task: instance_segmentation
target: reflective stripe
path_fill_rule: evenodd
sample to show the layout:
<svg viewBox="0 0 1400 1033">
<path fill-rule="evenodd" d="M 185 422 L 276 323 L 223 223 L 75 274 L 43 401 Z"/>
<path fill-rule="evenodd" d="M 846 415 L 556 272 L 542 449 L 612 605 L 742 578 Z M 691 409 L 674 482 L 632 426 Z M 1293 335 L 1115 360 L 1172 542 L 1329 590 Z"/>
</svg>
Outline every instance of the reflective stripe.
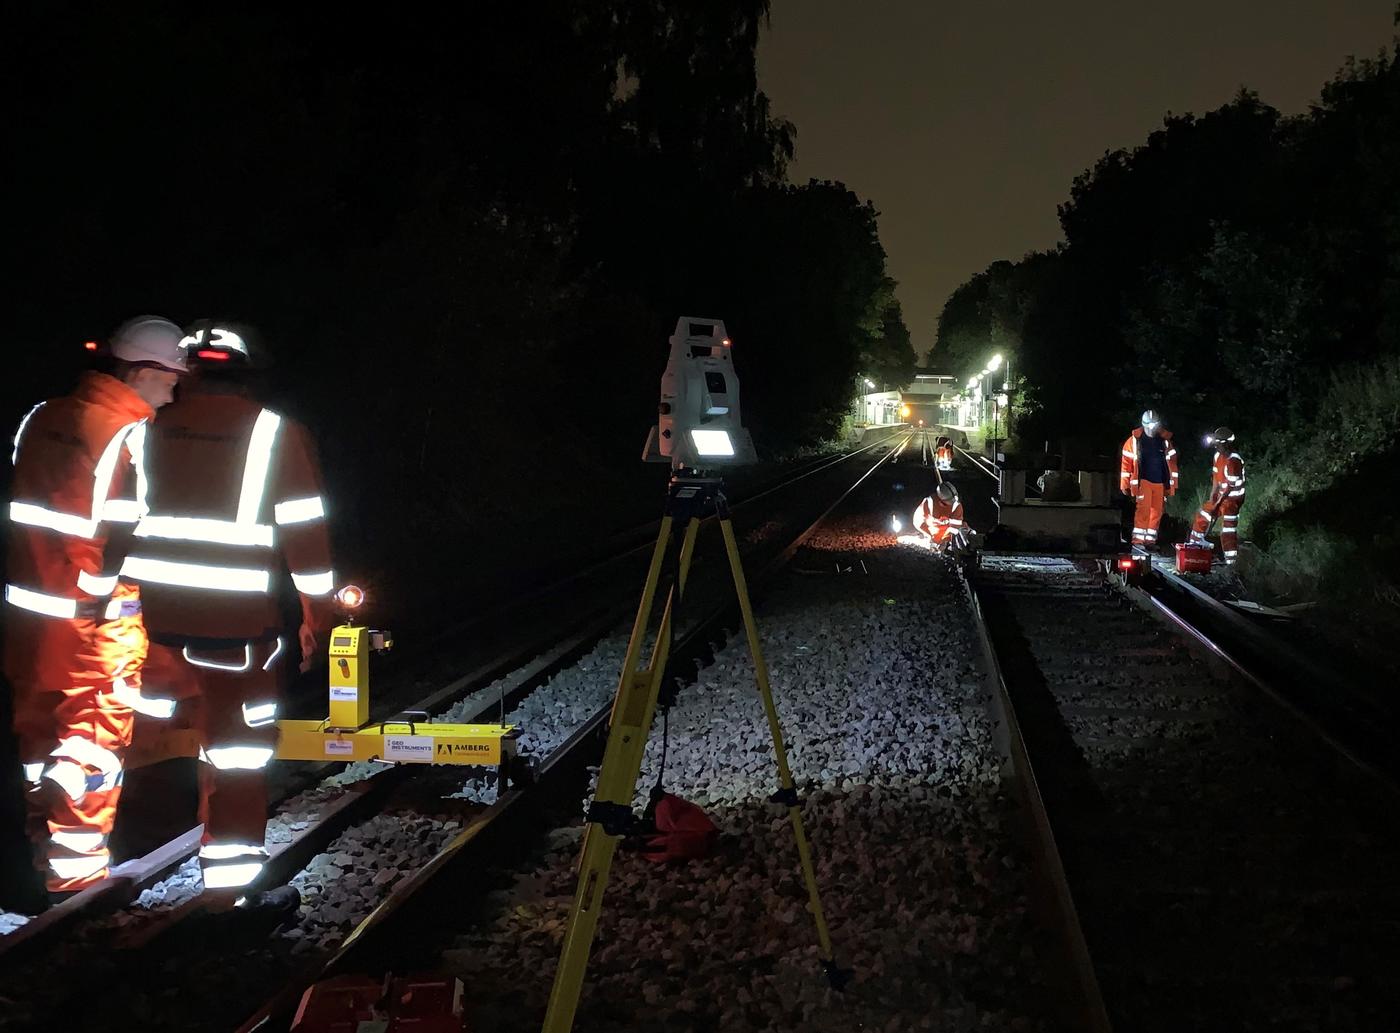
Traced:
<svg viewBox="0 0 1400 1033">
<path fill-rule="evenodd" d="M 255 746 L 225 746 L 201 748 L 200 758 L 220 770 L 261 770 L 270 760 L 274 752 L 273 747 Z"/>
<path fill-rule="evenodd" d="M 54 875 L 63 880 L 88 878 L 96 875 L 107 867 L 109 857 L 105 849 L 100 855 L 71 858 L 50 857 L 47 863 Z"/>
<path fill-rule="evenodd" d="M 87 776 L 81 765 L 71 760 L 61 760 L 44 770 L 41 777 L 57 784 L 74 803 L 80 802 L 87 792 Z"/>
<path fill-rule="evenodd" d="M 191 655 L 188 646 L 182 647 L 182 655 L 186 661 L 197 667 L 242 673 L 250 669 L 252 662 L 252 644 L 244 644 L 244 650 L 245 656 L 242 664 L 232 664 L 198 659 Z"/>
<path fill-rule="evenodd" d="M 269 410 L 263 409 L 258 415 L 250 439 L 236 519 L 239 524 L 256 524 L 261 509 L 272 452 L 281 417 Z"/>
<path fill-rule="evenodd" d="M 1135 454 L 1133 451 L 1126 449 L 1122 450 L 1122 456 L 1130 458 L 1135 458 Z"/>
<path fill-rule="evenodd" d="M 123 615 L 123 604 L 121 600 L 115 599 L 111 599 L 107 604 L 104 610 L 104 619 L 109 620 L 113 620 Z M 140 612 L 139 609 L 135 612 Z"/>
<path fill-rule="evenodd" d="M 50 842 L 65 849 L 88 854 L 106 848 L 107 835 L 100 830 L 76 827 L 71 829 L 57 829 L 50 834 Z"/>
<path fill-rule="evenodd" d="M 1213 514 L 1203 509 L 1199 511 L 1199 515 L 1204 518 L 1208 520 L 1213 519 Z"/>
<path fill-rule="evenodd" d="M 1227 557 L 1232 557 L 1238 555 L 1238 550 L 1224 550 L 1224 555 Z"/>
<path fill-rule="evenodd" d="M 307 595 L 316 596 L 328 594 L 334 589 L 334 577 L 332 569 L 320 572 L 307 574 L 292 573 L 291 577 L 298 592 Z"/>
<path fill-rule="evenodd" d="M 1132 530 L 1136 534 L 1140 534 L 1145 532 L 1145 528 L 1135 526 Z"/>
<path fill-rule="evenodd" d="M 29 611 L 56 618 L 74 619 L 77 615 L 77 600 L 37 592 L 7 583 L 5 590 L 6 601 L 10 604 Z"/>
<path fill-rule="evenodd" d="M 206 867 L 203 871 L 204 886 L 208 889 L 217 889 L 236 888 L 248 885 L 256 878 L 263 866 L 263 862 L 245 862 L 234 864 L 222 864 Z"/>
<path fill-rule="evenodd" d="M 131 521 L 139 520 L 147 509 L 148 485 L 144 463 L 144 450 L 147 423 L 143 421 L 132 431 L 127 443 L 131 455 L 136 477 L 136 497 L 135 502 L 136 514 Z"/>
<path fill-rule="evenodd" d="M 178 702 L 174 699 L 145 696 L 142 691 L 128 685 L 123 678 L 113 678 L 113 694 L 119 703 L 142 715 L 155 718 L 166 719 L 172 716 Z"/>
<path fill-rule="evenodd" d="M 136 523 L 142 518 L 143 505 L 139 500 L 129 499 L 107 500 L 104 505 L 102 513 L 103 519 L 111 522 Z"/>
<path fill-rule="evenodd" d="M 47 403 L 41 402 L 33 406 L 20 422 L 13 439 L 12 458 L 12 465 L 17 464 L 17 457 L 22 437 L 29 422 L 36 412 Z"/>
<path fill-rule="evenodd" d="M 1242 497 L 1245 493 L 1244 489 L 1241 488 L 1230 492 L 1226 497 Z"/>
<path fill-rule="evenodd" d="M 1137 478 L 1132 478 L 1129 483 L 1135 485 L 1139 483 L 1139 479 Z"/>
<path fill-rule="evenodd" d="M 194 588 L 204 588 L 225 591 L 268 592 L 271 577 L 266 570 L 224 567 L 169 561 L 130 555 L 123 564 L 122 573 L 137 580 Z"/>
<path fill-rule="evenodd" d="M 249 727 L 262 727 L 275 721 L 279 705 L 275 702 L 264 703 L 251 705 L 246 703 L 242 704 L 242 711 L 245 724 Z"/>
<path fill-rule="evenodd" d="M 250 843 L 210 843 L 201 845 L 198 852 L 200 858 L 212 860 L 223 860 L 250 855 L 260 857 L 264 856 L 265 852 L 261 845 Z"/>
<path fill-rule="evenodd" d="M 97 463 L 94 474 L 94 483 L 92 495 L 91 519 L 95 525 L 103 513 L 121 450 L 127 439 L 138 427 L 142 426 L 142 420 L 126 425 L 118 430 L 106 445 Z"/>
<path fill-rule="evenodd" d="M 15 501 L 10 503 L 10 521 L 24 525 L 41 527 L 76 537 L 90 539 L 95 536 L 97 528 L 96 522 L 84 517 L 46 508 L 35 504 Z"/>
<path fill-rule="evenodd" d="M 1173 448 L 1166 452 L 1165 458 L 1170 459 L 1177 455 L 1177 451 Z"/>
<path fill-rule="evenodd" d="M 120 758 L 112 751 L 98 745 L 90 740 L 75 736 L 69 736 L 61 741 L 57 747 L 51 752 L 50 756 L 70 759 L 104 773 L 117 772 L 123 770 Z"/>
<path fill-rule="evenodd" d="M 211 518 L 152 515 L 141 520 L 135 531 L 137 537 L 261 547 L 272 547 L 275 533 L 271 525 L 230 521 Z"/>
<path fill-rule="evenodd" d="M 274 505 L 274 519 L 279 526 L 303 522 L 323 517 L 325 514 L 323 498 L 318 496 L 283 501 Z"/>
<path fill-rule="evenodd" d="M 275 649 L 269 656 L 262 666 L 262 670 L 266 671 L 270 670 L 273 664 L 281 654 L 284 648 L 284 640 L 282 636 L 278 636 Z"/>
<path fill-rule="evenodd" d="M 80 569 L 77 578 L 77 587 L 88 594 L 95 596 L 104 597 L 110 596 L 116 587 L 118 579 L 117 575 L 101 577 L 90 574 L 86 571 Z"/>
<path fill-rule="evenodd" d="M 25 781 L 29 783 L 36 783 L 43 777 L 44 762 L 39 762 L 25 763 L 21 765 L 22 775 Z"/>
</svg>

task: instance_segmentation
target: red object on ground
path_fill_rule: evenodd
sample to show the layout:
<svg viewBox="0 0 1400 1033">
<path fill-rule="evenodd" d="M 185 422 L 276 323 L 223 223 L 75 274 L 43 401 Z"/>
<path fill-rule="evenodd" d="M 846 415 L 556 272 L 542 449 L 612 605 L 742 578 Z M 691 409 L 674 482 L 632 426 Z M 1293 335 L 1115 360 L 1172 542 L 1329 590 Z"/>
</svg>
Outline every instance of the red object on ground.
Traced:
<svg viewBox="0 0 1400 1033">
<path fill-rule="evenodd" d="M 1178 573 L 1208 573 L 1212 570 L 1213 554 L 1213 548 L 1195 546 L 1185 543 L 1179 543 L 1175 545 L 1176 551 L 1176 569 Z"/>
<path fill-rule="evenodd" d="M 675 860 L 700 859 L 710 854 L 718 837 L 718 829 L 701 807 L 667 792 L 657 803 L 654 817 L 657 833 L 648 840 L 648 847 L 643 856 L 657 863 Z"/>
<path fill-rule="evenodd" d="M 385 1033 L 469 1033 L 463 1006 L 464 989 L 461 980 L 437 973 L 396 978 L 390 973 L 381 979 L 355 975 L 339 976 L 313 985 L 304 993 L 291 1029 L 293 1033 L 360 1033 L 362 1023 L 381 1023 Z"/>
</svg>

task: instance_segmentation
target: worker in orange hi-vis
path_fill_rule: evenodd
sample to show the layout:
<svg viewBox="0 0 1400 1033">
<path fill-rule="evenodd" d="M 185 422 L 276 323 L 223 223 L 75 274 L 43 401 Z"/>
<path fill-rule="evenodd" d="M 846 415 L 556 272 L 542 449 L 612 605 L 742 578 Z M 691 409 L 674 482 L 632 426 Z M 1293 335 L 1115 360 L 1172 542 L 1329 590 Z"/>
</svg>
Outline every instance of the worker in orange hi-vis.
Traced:
<svg viewBox="0 0 1400 1033">
<path fill-rule="evenodd" d="M 147 461 L 152 483 L 148 514 L 141 522 L 122 572 L 141 584 L 151 642 L 145 680 L 182 700 L 175 720 L 193 728 L 201 742 L 201 817 L 204 827 L 199 855 L 205 888 L 231 900 L 256 877 L 264 864 L 267 803 L 265 768 L 275 752 L 281 667 L 295 652 L 305 670 L 332 621 L 333 578 L 320 471 L 309 433 L 299 424 L 263 406 L 253 398 L 250 380 L 262 354 L 247 331 L 204 323 L 184 339 L 193 373 L 178 402 L 167 410 L 148 436 Z M 290 647 L 282 625 L 278 590 L 286 569 L 301 601 L 302 625 Z"/>
<path fill-rule="evenodd" d="M 1136 500 L 1131 544 L 1146 549 L 1152 548 L 1158 541 L 1158 529 L 1166 498 L 1175 494 L 1179 479 L 1178 459 L 1171 432 L 1164 427 L 1158 413 L 1149 409 L 1142 414 L 1140 427 L 1134 429 L 1122 446 L 1120 466 L 1120 491 Z"/>
<path fill-rule="evenodd" d="M 141 459 L 149 419 L 170 400 L 185 365 L 180 328 L 168 320 L 149 315 L 125 322 L 98 357 L 104 371 L 85 372 L 73 394 L 39 404 L 22 420 L 14 440 L 5 615 L 5 672 L 13 690 L 14 726 L 27 785 L 28 829 L 51 900 L 75 892 L 107 876 L 108 846 L 122 785 L 124 749 L 130 745 L 134 708 L 168 716 L 172 704 L 141 695 L 141 665 L 147 651 L 139 592 L 117 575 L 145 502 L 146 478 Z"/>
<path fill-rule="evenodd" d="M 950 439 L 945 436 L 938 436 L 936 443 L 935 457 L 937 467 L 941 470 L 947 471 L 952 469 L 954 456 L 953 449 Z"/>
<path fill-rule="evenodd" d="M 1206 438 L 1207 444 L 1215 445 L 1216 453 L 1213 464 L 1212 489 L 1207 501 L 1195 518 L 1191 538 L 1193 544 L 1205 545 L 1207 533 L 1217 517 L 1222 521 L 1221 540 L 1222 549 L 1226 564 L 1235 564 L 1238 554 L 1238 527 L 1239 515 L 1245 496 L 1245 477 L 1243 459 L 1235 449 L 1235 434 L 1230 428 L 1221 426 Z"/>
<path fill-rule="evenodd" d="M 913 520 L 915 530 L 927 537 L 933 549 L 941 551 L 955 541 L 965 525 L 963 508 L 956 489 L 950 482 L 942 482 L 936 489 L 934 495 L 924 499 L 915 510 Z"/>
</svg>

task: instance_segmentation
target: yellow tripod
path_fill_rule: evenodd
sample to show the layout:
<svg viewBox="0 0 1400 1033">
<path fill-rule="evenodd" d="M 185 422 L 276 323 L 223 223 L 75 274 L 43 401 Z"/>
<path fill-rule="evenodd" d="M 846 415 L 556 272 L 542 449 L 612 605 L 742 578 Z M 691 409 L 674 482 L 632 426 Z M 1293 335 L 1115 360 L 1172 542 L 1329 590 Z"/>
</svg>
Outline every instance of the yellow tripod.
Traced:
<svg viewBox="0 0 1400 1033">
<path fill-rule="evenodd" d="M 685 588 L 700 521 L 712 505 L 718 518 L 777 761 L 780 788 L 770 799 L 787 807 L 818 938 L 823 967 L 831 984 L 839 990 L 846 974 L 838 968 L 822 908 L 796 790 L 793 783 L 728 506 L 719 479 L 690 476 L 683 471 L 673 477 L 610 719 L 610 728 L 594 800 L 589 809 L 580 862 L 578 884 L 544 1022 L 543 1033 L 569 1033 L 572 1028 L 617 841 L 635 826 L 632 803 L 644 752 L 669 660 L 674 612 Z M 675 580 L 669 592 L 648 665 L 638 667 L 672 529 L 682 532 Z"/>
</svg>

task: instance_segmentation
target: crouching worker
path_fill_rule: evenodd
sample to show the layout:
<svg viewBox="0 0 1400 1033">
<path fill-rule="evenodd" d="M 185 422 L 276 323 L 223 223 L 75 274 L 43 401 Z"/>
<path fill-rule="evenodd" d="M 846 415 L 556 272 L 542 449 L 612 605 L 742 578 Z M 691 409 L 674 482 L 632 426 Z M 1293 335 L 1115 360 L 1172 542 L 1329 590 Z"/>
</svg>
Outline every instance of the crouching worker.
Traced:
<svg viewBox="0 0 1400 1033">
<path fill-rule="evenodd" d="M 241 332 L 204 324 L 184 340 L 193 376 L 148 435 L 146 455 L 152 483 L 148 514 L 141 522 L 122 573 L 140 582 L 151 640 L 145 682 L 182 701 L 176 719 L 193 727 L 200 741 L 200 818 L 204 825 L 199 857 L 205 888 L 233 897 L 257 877 L 267 857 L 264 847 L 268 800 L 264 772 L 275 751 L 281 675 L 289 658 L 307 668 L 321 635 L 331 626 L 333 580 L 320 473 L 309 434 L 301 425 L 261 405 L 254 397 L 251 378 L 261 352 Z M 303 621 L 296 639 L 284 635 L 278 589 L 286 570 L 300 598 Z"/>
<path fill-rule="evenodd" d="M 943 551 L 952 546 L 964 544 L 965 526 L 963 507 L 954 484 L 943 482 L 937 488 L 933 496 L 926 497 L 915 511 L 913 519 L 914 529 L 927 538 L 934 551 Z"/>
</svg>

